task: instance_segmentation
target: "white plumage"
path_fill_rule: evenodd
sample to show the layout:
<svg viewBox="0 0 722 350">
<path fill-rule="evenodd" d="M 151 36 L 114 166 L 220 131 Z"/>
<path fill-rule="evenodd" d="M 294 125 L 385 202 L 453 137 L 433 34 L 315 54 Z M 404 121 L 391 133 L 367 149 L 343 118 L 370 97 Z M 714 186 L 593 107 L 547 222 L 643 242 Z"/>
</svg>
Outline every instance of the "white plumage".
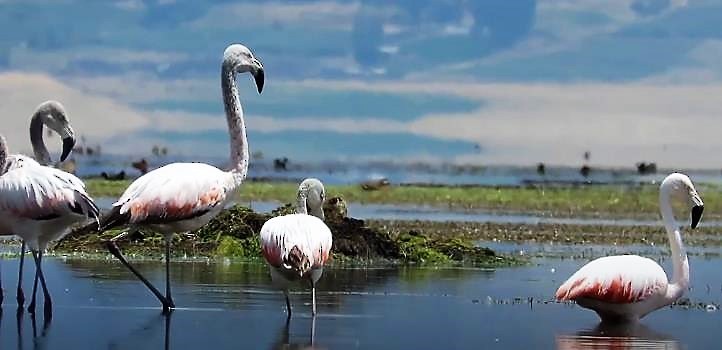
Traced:
<svg viewBox="0 0 722 350">
<path fill-rule="evenodd" d="M 146 285 L 162 304 L 165 310 L 176 307 L 171 296 L 170 280 L 170 244 L 173 234 L 193 231 L 205 225 L 223 209 L 234 197 L 234 193 L 246 177 L 248 166 L 248 147 L 244 119 L 235 79 L 237 73 L 249 72 L 254 76 L 259 94 L 262 90 L 265 78 L 263 67 L 247 47 L 239 44 L 232 44 L 224 52 L 221 73 L 221 81 L 226 117 L 228 123 L 231 149 L 230 159 L 232 169 L 226 172 L 210 165 L 199 163 L 173 163 L 152 171 L 135 180 L 113 206 L 110 212 L 100 223 L 101 230 L 119 226 L 129 226 L 135 229 L 148 228 L 164 235 L 166 239 L 166 292 L 164 297 L 154 286 L 129 264 L 114 241 L 127 235 L 126 231 L 108 242 L 108 249 Z"/>
<path fill-rule="evenodd" d="M 310 282 L 312 289 L 312 313 L 316 315 L 315 285 L 322 275 L 324 266 L 329 258 L 332 246 L 332 235 L 330 230 L 320 218 L 305 213 L 310 212 L 323 213 L 321 208 L 325 192 L 322 184 L 317 179 L 307 179 L 302 182 L 299 188 L 297 213 L 275 217 L 267 221 L 263 226 L 260 233 L 260 239 L 264 257 L 269 264 L 272 280 L 275 286 L 283 290 L 286 297 L 289 318 L 292 312 L 287 289 L 295 282 L 305 280 Z"/>
<path fill-rule="evenodd" d="M 72 175 L 53 168 L 42 166 L 25 166 L 7 172 L 0 177 L 0 217 L 12 228 L 12 232 L 19 236 L 35 251 L 41 251 L 47 248 L 47 244 L 51 241 L 59 239 L 69 232 L 72 224 L 83 222 L 90 218 L 97 218 L 98 210 L 92 200 L 86 192 L 82 181 Z"/>
<path fill-rule="evenodd" d="M 27 310 L 34 313 L 38 277 L 42 283 L 45 299 L 45 314 L 50 317 L 52 310 L 52 303 L 42 271 L 42 255 L 49 242 L 61 238 L 69 232 L 73 225 L 84 222 L 89 218 L 98 219 L 98 208 L 86 192 L 82 181 L 70 174 L 56 169 L 40 165 L 25 156 L 11 156 L 13 163 L 7 168 L 11 168 L 0 177 L 0 231 L 19 235 L 32 250 L 36 265 L 36 279 L 33 289 L 33 298 Z M 18 289 L 18 304 L 22 306 L 24 299 L 20 283 Z"/>
<path fill-rule="evenodd" d="M 689 284 L 689 265 L 669 199 L 678 198 L 693 204 L 691 228 L 695 228 L 702 215 L 703 202 L 687 175 L 672 173 L 662 183 L 660 189 L 660 208 L 670 243 L 674 268 L 672 282 L 668 281 L 667 276 L 662 267 L 650 259 L 634 255 L 627 255 L 604 257 L 591 261 L 580 269 L 558 288 L 556 295 L 557 300 L 575 300 L 580 306 L 594 310 L 605 321 L 636 321 L 650 312 L 670 304 L 683 295 Z"/>
<path fill-rule="evenodd" d="M 233 199 L 237 185 L 234 181 L 234 175 L 209 165 L 201 163 L 174 163 L 154 170 L 142 176 L 132 183 L 113 206 L 118 209 L 121 216 L 130 215 L 126 224 L 135 225 L 145 225 L 166 235 L 195 230 L 207 224 L 210 219 L 215 216 Z"/>
</svg>

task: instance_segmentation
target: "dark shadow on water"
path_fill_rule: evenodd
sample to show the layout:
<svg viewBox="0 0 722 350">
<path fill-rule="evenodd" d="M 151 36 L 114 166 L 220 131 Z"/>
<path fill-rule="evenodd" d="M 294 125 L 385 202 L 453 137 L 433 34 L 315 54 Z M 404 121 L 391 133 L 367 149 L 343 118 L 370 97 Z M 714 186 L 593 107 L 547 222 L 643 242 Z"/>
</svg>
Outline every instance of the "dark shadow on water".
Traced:
<svg viewBox="0 0 722 350">
<path fill-rule="evenodd" d="M 310 319 L 310 328 L 307 333 L 305 332 L 292 341 L 290 331 L 292 320 L 292 318 L 287 318 L 281 330 L 280 336 L 278 341 L 272 345 L 272 350 L 281 350 L 296 349 L 300 350 L 315 349 L 322 349 L 314 345 L 315 331 L 316 318 L 315 316 Z M 295 322 L 299 324 L 304 322 Z"/>
<path fill-rule="evenodd" d="M 602 348 L 629 349 L 643 348 L 648 349 L 680 349 L 682 348 L 678 340 L 669 335 L 657 332 L 650 328 L 639 322 L 632 322 L 628 323 L 599 323 L 595 328 L 582 330 L 573 335 L 559 335 L 556 337 L 557 349 L 598 349 Z"/>
</svg>

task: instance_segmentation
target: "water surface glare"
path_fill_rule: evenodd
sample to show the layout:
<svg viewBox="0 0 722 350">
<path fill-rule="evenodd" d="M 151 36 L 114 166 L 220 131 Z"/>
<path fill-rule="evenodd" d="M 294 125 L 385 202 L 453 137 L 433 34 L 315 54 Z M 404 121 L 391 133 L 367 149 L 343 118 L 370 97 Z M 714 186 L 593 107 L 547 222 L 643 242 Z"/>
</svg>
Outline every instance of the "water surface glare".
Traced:
<svg viewBox="0 0 722 350">
<path fill-rule="evenodd" d="M 572 305 L 548 302 L 558 285 L 586 261 L 569 259 L 542 259 L 530 266 L 494 270 L 465 268 L 332 268 L 326 271 L 318 289 L 319 314 L 314 320 L 310 315 L 310 294 L 301 288 L 291 295 L 295 313 L 287 328 L 283 295 L 271 289 L 267 269 L 263 264 L 178 262 L 172 265 L 174 298 L 179 308 L 168 317 L 162 315 L 153 296 L 119 264 L 113 261 L 68 260 L 49 258 L 45 269 L 55 306 L 52 322 L 44 329 L 42 316 L 38 316 L 35 329 L 27 312 L 20 320 L 16 318 L 14 289 L 17 260 L 2 260 L 5 299 L 0 327 L 0 348 L 87 349 L 221 349 L 240 348 L 263 349 L 311 348 L 320 349 L 432 349 L 595 348 L 613 346 L 623 348 L 640 345 L 652 348 L 709 348 L 718 346 L 722 313 L 682 307 L 665 308 L 645 318 L 641 325 L 614 330 L 599 328 L 595 314 Z M 722 299 L 722 276 L 717 272 L 722 260 L 691 257 L 693 289 L 688 293 L 693 302 L 719 304 Z M 163 265 L 153 262 L 137 264 L 157 284 L 163 283 Z M 29 291 L 31 269 L 26 269 L 26 295 Z M 669 271 L 669 261 L 662 264 Z"/>
</svg>

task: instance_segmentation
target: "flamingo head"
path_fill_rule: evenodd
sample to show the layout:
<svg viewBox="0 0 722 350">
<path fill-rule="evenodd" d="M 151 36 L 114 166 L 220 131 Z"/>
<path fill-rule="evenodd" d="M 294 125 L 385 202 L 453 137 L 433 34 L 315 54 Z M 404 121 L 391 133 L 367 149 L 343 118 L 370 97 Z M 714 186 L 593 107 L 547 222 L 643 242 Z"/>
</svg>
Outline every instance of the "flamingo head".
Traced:
<svg viewBox="0 0 722 350">
<path fill-rule="evenodd" d="M 249 72 L 253 76 L 259 93 L 261 93 L 263 89 L 265 80 L 265 74 L 263 66 L 260 62 L 247 47 L 241 44 L 230 44 L 224 52 L 223 61 L 224 66 L 227 66 L 237 73 Z"/>
<path fill-rule="evenodd" d="M 669 196 L 689 205 L 691 208 L 691 223 L 690 227 L 694 229 L 697 227 L 701 219 L 704 209 L 704 204 L 702 198 L 696 190 L 693 183 L 688 176 L 680 173 L 672 173 L 664 179 L 662 183 L 663 193 L 667 192 Z"/>
</svg>

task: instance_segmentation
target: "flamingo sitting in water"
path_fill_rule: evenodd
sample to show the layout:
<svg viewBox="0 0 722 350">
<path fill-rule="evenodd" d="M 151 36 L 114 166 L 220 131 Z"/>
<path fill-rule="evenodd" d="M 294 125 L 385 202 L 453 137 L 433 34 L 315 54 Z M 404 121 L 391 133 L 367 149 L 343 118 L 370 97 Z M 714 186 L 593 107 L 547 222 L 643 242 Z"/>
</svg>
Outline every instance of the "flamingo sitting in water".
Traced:
<svg viewBox="0 0 722 350">
<path fill-rule="evenodd" d="M 703 212 L 703 202 L 690 179 L 685 174 L 673 173 L 666 177 L 660 187 L 660 209 L 670 244 L 673 267 L 672 279 L 670 283 L 663 269 L 654 260 L 634 255 L 624 255 L 604 257 L 592 261 L 585 265 L 560 286 L 556 293 L 556 298 L 561 301 L 574 300 L 582 307 L 594 310 L 604 322 L 635 322 L 651 312 L 672 303 L 682 296 L 689 285 L 689 263 L 682 241 L 679 227 L 676 222 L 670 200 L 675 199 L 691 204 L 691 229 L 697 228 Z"/>
<path fill-rule="evenodd" d="M 124 258 L 115 242 L 121 238 L 127 236 L 128 230 L 108 241 L 108 249 L 115 256 L 150 289 L 162 304 L 165 311 L 175 307 L 172 297 L 169 278 L 170 272 L 170 245 L 173 234 L 193 231 L 205 225 L 213 218 L 233 199 L 234 195 L 246 176 L 248 167 L 249 153 L 242 108 L 235 79 L 236 74 L 248 72 L 254 77 L 259 94 L 264 87 L 264 68 L 248 48 L 240 44 L 234 44 L 227 47 L 224 53 L 221 71 L 221 84 L 231 143 L 231 171 L 223 171 L 211 165 L 200 163 L 173 163 L 149 172 L 133 182 L 113 206 L 111 212 L 101 220 L 100 229 L 104 230 L 119 226 L 128 226 L 136 230 L 147 228 L 165 235 L 166 251 L 166 292 L 164 296 Z"/>
<path fill-rule="evenodd" d="M 75 144 L 75 139 L 74 132 L 69 122 L 65 109 L 61 103 L 57 101 L 50 100 L 42 103 L 37 107 L 30 119 L 30 139 L 35 159 L 19 154 L 8 155 L 6 159 L 7 166 L 7 171 L 27 166 L 47 166 L 53 163 L 43 139 L 43 128 L 46 126 L 60 135 L 63 141 L 63 149 L 59 160 L 64 161 L 70 153 Z M 19 307 L 23 306 L 25 298 L 22 288 L 22 280 L 26 245 L 24 240 L 21 247 L 16 299 Z M 13 233 L 0 230 L 0 234 L 11 234 Z M 2 292 L 0 289 L 0 300 L 2 300 Z M 34 284 L 37 285 L 37 277 Z"/>
<path fill-rule="evenodd" d="M 0 232 L 10 232 L 20 236 L 32 251 L 36 266 L 36 281 L 33 288 L 32 299 L 27 311 L 34 313 L 38 278 L 42 284 L 45 301 L 45 316 L 52 317 L 52 301 L 46 285 L 41 265 L 43 253 L 50 241 L 59 239 L 68 233 L 73 225 L 92 218 L 97 220 L 98 208 L 86 192 L 83 183 L 75 176 L 53 168 L 37 165 L 25 165 L 8 170 L 7 147 L 4 137 L 0 136 Z"/>
<path fill-rule="evenodd" d="M 272 218 L 263 225 L 260 233 L 260 237 L 263 254 L 270 267 L 270 271 L 273 283 L 284 291 L 289 319 L 291 315 L 291 308 L 288 289 L 294 281 L 306 281 L 310 282 L 312 293 L 312 315 L 316 315 L 315 285 L 323 273 L 323 268 L 329 257 L 332 244 L 332 235 L 330 230 L 323 221 L 324 217 L 322 207 L 325 196 L 325 191 L 321 182 L 316 179 L 306 179 L 299 186 L 297 198 L 296 214 L 285 215 Z"/>
</svg>

